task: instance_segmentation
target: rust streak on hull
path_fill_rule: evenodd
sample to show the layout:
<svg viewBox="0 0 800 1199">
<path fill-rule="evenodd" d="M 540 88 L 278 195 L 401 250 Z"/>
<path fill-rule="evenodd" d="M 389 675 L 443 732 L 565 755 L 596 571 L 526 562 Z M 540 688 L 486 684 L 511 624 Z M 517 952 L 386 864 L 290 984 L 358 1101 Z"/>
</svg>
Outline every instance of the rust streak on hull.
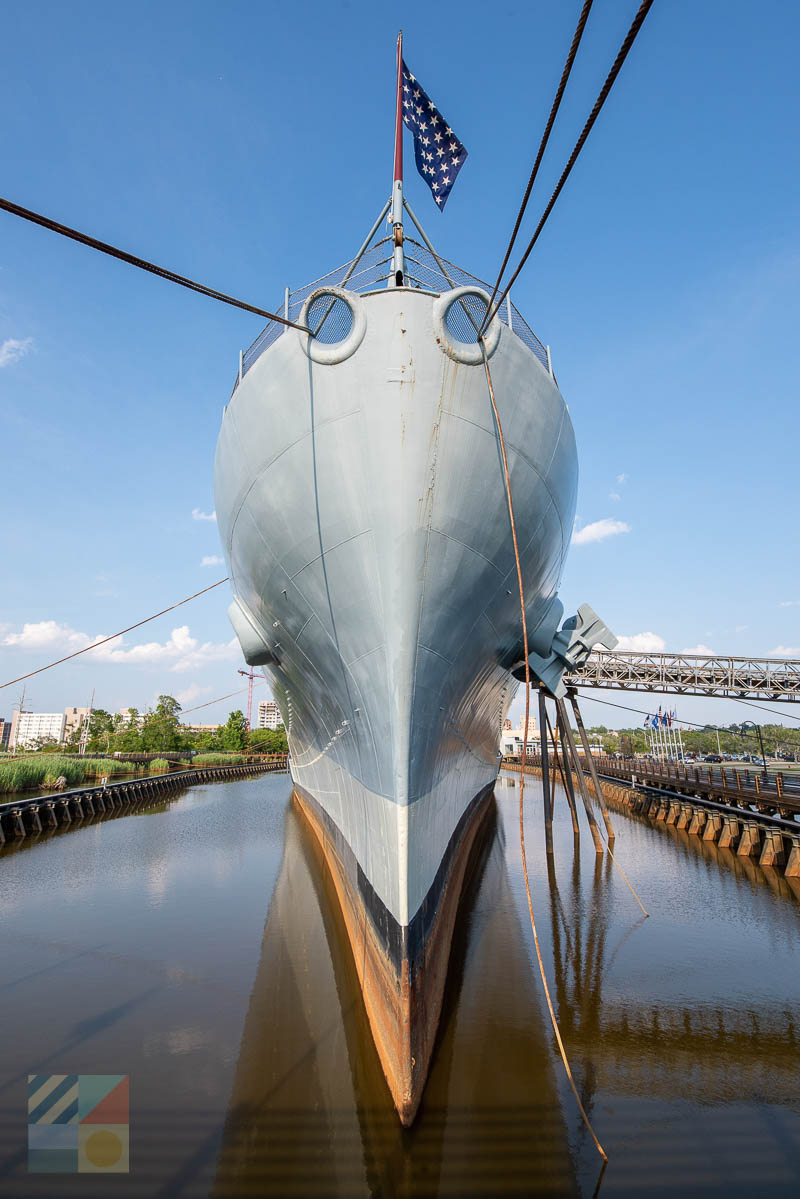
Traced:
<svg viewBox="0 0 800 1199">
<path fill-rule="evenodd" d="M 356 881 L 340 853 L 315 801 L 295 786 L 293 797 L 319 842 L 341 908 L 371 1030 L 381 1065 L 401 1122 L 406 1126 L 413 1124 L 421 1099 L 436 1038 L 452 938 L 467 868 L 475 841 L 492 801 L 493 788 L 488 788 L 474 800 L 469 816 L 456 840 L 448 847 L 448 866 L 430 928 L 415 956 L 403 952 L 396 966 Z"/>
</svg>

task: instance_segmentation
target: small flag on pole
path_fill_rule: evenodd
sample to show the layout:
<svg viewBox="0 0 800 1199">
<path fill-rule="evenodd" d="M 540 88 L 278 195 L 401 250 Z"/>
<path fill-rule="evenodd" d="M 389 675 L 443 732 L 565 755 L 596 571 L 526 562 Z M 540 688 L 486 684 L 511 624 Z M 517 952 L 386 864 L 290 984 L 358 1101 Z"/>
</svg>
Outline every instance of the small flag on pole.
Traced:
<svg viewBox="0 0 800 1199">
<path fill-rule="evenodd" d="M 403 121 L 413 134 L 416 164 L 420 174 L 428 185 L 438 208 L 442 211 L 467 155 L 466 149 L 403 61 L 402 66 L 402 101 Z"/>
</svg>

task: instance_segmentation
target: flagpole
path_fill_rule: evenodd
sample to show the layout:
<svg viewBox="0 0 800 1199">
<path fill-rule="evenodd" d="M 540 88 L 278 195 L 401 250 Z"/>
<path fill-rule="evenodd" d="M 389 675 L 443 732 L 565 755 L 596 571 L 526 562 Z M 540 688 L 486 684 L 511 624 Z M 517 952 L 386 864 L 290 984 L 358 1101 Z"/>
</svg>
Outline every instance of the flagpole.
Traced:
<svg viewBox="0 0 800 1199">
<path fill-rule="evenodd" d="M 403 121 L 402 42 L 402 29 L 397 38 L 397 71 L 394 169 L 392 196 L 392 219 L 394 247 L 392 265 L 392 285 L 400 287 L 404 286 L 405 270 L 403 243 Z"/>
</svg>

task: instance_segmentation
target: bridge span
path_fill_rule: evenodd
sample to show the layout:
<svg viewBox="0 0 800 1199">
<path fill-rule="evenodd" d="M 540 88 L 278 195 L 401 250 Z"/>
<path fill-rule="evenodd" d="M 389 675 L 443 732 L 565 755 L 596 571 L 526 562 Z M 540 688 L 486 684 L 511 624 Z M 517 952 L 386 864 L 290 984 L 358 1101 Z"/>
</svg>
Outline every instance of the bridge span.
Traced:
<svg viewBox="0 0 800 1199">
<path fill-rule="evenodd" d="M 564 675 L 565 682 L 572 686 L 647 692 L 766 700 L 782 702 L 800 702 L 800 660 L 714 655 L 594 651 L 584 665 Z"/>
</svg>

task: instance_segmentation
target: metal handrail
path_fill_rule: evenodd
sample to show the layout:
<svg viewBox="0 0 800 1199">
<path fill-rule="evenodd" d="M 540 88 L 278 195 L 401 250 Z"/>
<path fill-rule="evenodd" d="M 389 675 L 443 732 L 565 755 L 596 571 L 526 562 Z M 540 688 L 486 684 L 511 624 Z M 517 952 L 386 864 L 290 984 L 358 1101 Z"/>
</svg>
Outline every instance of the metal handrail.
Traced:
<svg viewBox="0 0 800 1199">
<path fill-rule="evenodd" d="M 388 274 L 385 268 L 393 259 L 380 251 L 393 240 L 386 236 L 352 259 L 312 282 L 287 293 L 281 306 L 287 319 L 296 319 L 309 295 L 318 289 L 346 285 L 348 289 L 363 294 L 388 281 Z M 439 294 L 456 286 L 474 286 L 488 292 L 491 288 L 476 276 L 430 251 L 424 244 L 411 237 L 405 237 L 405 245 L 415 249 L 415 254 L 406 254 L 406 261 L 418 268 L 414 274 L 408 273 L 408 281 L 421 289 Z M 547 348 L 533 332 L 508 297 L 496 316 L 528 346 L 546 369 L 550 372 L 550 360 Z M 234 383 L 234 392 L 242 378 L 261 356 L 285 331 L 286 325 L 273 321 L 267 324 L 241 356 L 241 366 Z M 363 263 L 357 271 L 350 272 L 358 263 Z"/>
</svg>

